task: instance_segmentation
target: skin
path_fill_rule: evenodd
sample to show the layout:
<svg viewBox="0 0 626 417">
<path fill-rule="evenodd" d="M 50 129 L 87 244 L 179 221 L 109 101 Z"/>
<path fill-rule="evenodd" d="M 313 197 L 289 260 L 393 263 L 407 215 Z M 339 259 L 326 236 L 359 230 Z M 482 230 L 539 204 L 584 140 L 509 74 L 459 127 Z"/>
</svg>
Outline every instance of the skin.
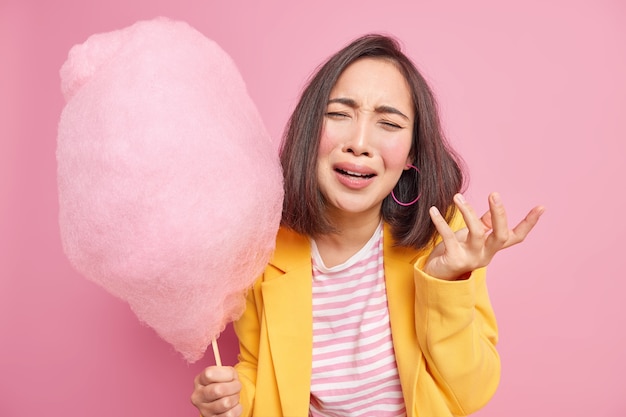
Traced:
<svg viewBox="0 0 626 417">
<path fill-rule="evenodd" d="M 194 379 L 194 390 L 191 397 L 192 404 L 197 407 L 203 417 L 236 417 L 240 416 L 242 412 L 242 408 L 239 402 L 239 395 L 241 387 L 236 370 L 232 367 L 224 366 L 213 366 L 207 368 Z"/>
<path fill-rule="evenodd" d="M 393 62 L 381 59 L 365 58 L 357 61 L 346 68 L 331 91 L 326 111 L 319 148 L 317 172 L 320 189 L 328 204 L 328 213 L 339 233 L 316 237 L 316 243 L 325 265 L 331 267 L 347 260 L 367 242 L 380 222 L 382 202 L 390 193 L 408 164 L 412 141 L 412 130 L 414 118 L 413 105 L 407 82 Z"/>
<path fill-rule="evenodd" d="M 442 238 L 442 242 L 435 247 L 424 266 L 424 272 L 434 277 L 446 280 L 454 280 L 468 278 L 471 271 L 488 265 L 498 251 L 522 242 L 534 227 L 545 210 L 544 206 L 537 206 L 530 210 L 526 217 L 513 228 L 509 230 L 506 212 L 499 193 L 495 192 L 488 196 L 489 210 L 479 218 L 472 207 L 465 200 L 461 194 L 457 194 L 454 198 L 455 204 L 463 216 L 467 226 L 455 233 L 450 228 L 436 207 L 431 207 L 429 213 L 433 222 Z"/>
<path fill-rule="evenodd" d="M 325 264 L 330 267 L 343 263 L 360 249 L 369 239 L 380 222 L 382 201 L 391 192 L 410 160 L 412 130 L 414 114 L 409 88 L 404 78 L 392 62 L 383 59 L 363 58 L 350 65 L 339 78 L 330 95 L 320 142 L 317 173 L 321 191 L 328 202 L 328 212 L 338 232 L 317 238 L 316 243 Z M 459 193 L 454 200 L 468 227 L 454 233 L 436 207 L 430 207 L 430 216 L 443 241 L 434 248 L 424 266 L 424 272 L 436 278 L 447 280 L 467 279 L 473 270 L 487 266 L 498 251 L 522 242 L 533 228 L 544 211 L 542 206 L 534 207 L 513 229 L 509 229 L 506 211 L 499 194 L 494 192 L 488 196 L 489 210 L 480 217 Z M 240 417 L 242 410 L 238 400 L 241 385 L 233 367 L 207 367 L 196 379 L 191 400 L 204 417 Z"/>
</svg>

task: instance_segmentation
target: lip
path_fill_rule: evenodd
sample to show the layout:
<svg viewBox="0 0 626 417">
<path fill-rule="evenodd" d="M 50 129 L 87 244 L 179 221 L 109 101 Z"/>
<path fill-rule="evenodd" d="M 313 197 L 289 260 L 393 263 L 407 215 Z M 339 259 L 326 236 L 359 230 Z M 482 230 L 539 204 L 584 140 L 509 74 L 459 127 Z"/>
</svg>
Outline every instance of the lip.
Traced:
<svg viewBox="0 0 626 417">
<path fill-rule="evenodd" d="M 333 170 L 339 183 L 348 188 L 356 190 L 364 188 L 374 181 L 376 174 L 374 170 L 366 166 L 349 163 L 340 163 L 333 165 Z"/>
</svg>

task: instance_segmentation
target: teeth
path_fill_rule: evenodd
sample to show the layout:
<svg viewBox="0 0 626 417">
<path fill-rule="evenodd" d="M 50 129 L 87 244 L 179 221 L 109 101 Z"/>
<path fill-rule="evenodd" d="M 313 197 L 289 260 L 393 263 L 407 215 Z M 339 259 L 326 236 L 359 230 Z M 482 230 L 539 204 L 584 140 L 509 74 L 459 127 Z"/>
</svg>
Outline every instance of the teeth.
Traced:
<svg viewBox="0 0 626 417">
<path fill-rule="evenodd" d="M 369 178 L 373 176 L 373 174 L 364 174 L 356 172 L 344 170 L 339 170 L 343 173 L 347 175 L 364 178 Z"/>
<path fill-rule="evenodd" d="M 363 175 L 363 174 L 350 171 L 344 171 L 348 174 L 353 176 L 357 176 L 361 177 L 366 175 Z"/>
</svg>

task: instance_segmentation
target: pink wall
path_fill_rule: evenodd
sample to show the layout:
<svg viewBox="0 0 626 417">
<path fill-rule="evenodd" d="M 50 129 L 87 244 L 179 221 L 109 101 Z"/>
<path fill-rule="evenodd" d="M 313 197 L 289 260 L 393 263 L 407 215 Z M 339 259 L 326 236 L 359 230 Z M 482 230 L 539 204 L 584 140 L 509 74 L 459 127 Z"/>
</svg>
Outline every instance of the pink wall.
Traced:
<svg viewBox="0 0 626 417">
<path fill-rule="evenodd" d="M 0 416 L 196 416 L 189 399 L 194 374 L 213 361 L 211 353 L 191 367 L 147 327 L 141 327 L 128 307 L 73 271 L 62 253 L 58 234 L 55 166 L 56 126 L 63 106 L 58 71 L 72 45 L 83 42 L 90 34 L 121 28 L 140 20 L 162 15 L 186 21 L 217 42 L 234 57 L 272 134 L 278 137 L 305 78 L 322 59 L 349 40 L 367 31 L 395 33 L 431 80 L 439 96 L 448 133 L 469 164 L 472 175 L 469 197 L 482 211 L 488 191 L 500 190 L 513 218 L 518 219 L 532 204 L 543 203 L 548 209 L 539 226 L 524 245 L 501 254 L 490 267 L 490 286 L 501 329 L 500 349 L 504 366 L 500 390 L 479 416 L 626 416 L 624 391 L 626 314 L 624 310 L 624 221 L 612 219 L 626 211 L 623 192 L 626 145 L 626 6 L 619 0 L 509 2 L 482 0 L 467 2 L 319 1 L 307 3 L 286 0 L 275 2 L 159 0 L 89 2 L 77 0 L 0 0 Z M 229 365 L 235 361 L 235 340 L 229 329 L 221 338 L 223 360 Z"/>
</svg>

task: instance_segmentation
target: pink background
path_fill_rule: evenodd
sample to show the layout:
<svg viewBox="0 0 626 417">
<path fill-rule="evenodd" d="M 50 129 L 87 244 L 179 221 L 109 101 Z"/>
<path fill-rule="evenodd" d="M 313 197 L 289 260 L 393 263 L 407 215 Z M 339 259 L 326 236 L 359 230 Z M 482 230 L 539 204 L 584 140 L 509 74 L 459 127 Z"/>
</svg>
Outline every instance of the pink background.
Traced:
<svg viewBox="0 0 626 417">
<path fill-rule="evenodd" d="M 490 289 L 501 329 L 502 381 L 495 398 L 478 416 L 626 416 L 626 340 L 624 258 L 626 224 L 620 217 L 626 210 L 623 194 L 626 141 L 626 7 L 621 0 L 504 2 L 485 0 L 451 2 L 346 0 L 342 2 L 171 0 L 48 1 L 0 0 L 0 416 L 197 416 L 189 401 L 194 375 L 214 361 L 210 352 L 199 362 L 190 366 L 149 328 L 141 326 L 127 306 L 73 271 L 61 250 L 57 218 L 55 147 L 57 123 L 63 106 L 58 71 L 72 45 L 83 42 L 90 34 L 108 31 L 161 15 L 186 21 L 220 44 L 235 59 L 272 135 L 279 136 L 306 77 L 320 61 L 353 38 L 368 31 L 396 34 L 433 84 L 440 101 L 447 133 L 468 162 L 472 176 L 468 199 L 483 211 L 488 191 L 500 190 L 513 220 L 519 219 L 531 205 L 542 203 L 549 209 L 525 244 L 502 253 L 490 266 Z M 234 364 L 236 343 L 230 328 L 220 338 L 224 362 Z"/>
</svg>

